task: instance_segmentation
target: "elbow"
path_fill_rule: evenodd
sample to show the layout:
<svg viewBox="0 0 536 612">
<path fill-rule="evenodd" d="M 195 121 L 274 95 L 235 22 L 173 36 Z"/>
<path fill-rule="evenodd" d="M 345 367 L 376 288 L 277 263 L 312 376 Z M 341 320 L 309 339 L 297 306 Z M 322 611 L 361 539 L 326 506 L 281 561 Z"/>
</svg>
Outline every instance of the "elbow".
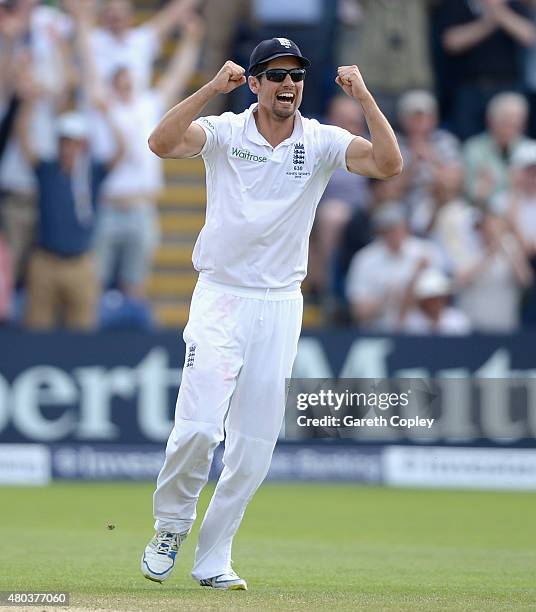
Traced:
<svg viewBox="0 0 536 612">
<path fill-rule="evenodd" d="M 157 136 L 153 131 L 148 140 L 148 146 L 152 153 L 153 153 L 159 157 L 164 159 L 168 157 L 169 153 L 162 145 Z"/>
<path fill-rule="evenodd" d="M 403 171 L 404 167 L 403 157 L 399 154 L 391 163 L 385 164 L 381 171 L 379 178 L 384 179 L 390 179 L 400 175 Z"/>
<path fill-rule="evenodd" d="M 401 175 L 404 169 L 404 164 L 402 156 L 399 153 L 398 159 L 397 159 L 391 174 L 390 177 L 391 178 Z"/>
</svg>

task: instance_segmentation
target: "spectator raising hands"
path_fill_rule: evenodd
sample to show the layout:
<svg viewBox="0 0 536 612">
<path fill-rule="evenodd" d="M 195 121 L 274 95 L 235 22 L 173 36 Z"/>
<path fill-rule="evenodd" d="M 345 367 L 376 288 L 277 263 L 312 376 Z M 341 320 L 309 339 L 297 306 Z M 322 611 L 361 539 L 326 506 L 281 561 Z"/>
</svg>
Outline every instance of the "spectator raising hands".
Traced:
<svg viewBox="0 0 536 612">
<path fill-rule="evenodd" d="M 50 329 L 61 323 L 71 328 L 90 329 L 95 325 L 96 305 L 99 292 L 92 253 L 93 233 L 98 192 L 106 175 L 121 159 L 124 149 L 121 135 L 109 118 L 109 126 L 116 140 L 115 155 L 107 160 L 97 158 L 90 146 L 90 130 L 87 117 L 76 111 L 56 116 L 52 128 L 57 138 L 56 151 L 43 155 L 37 151 L 32 140 L 30 119 L 35 99 L 30 93 L 24 102 L 19 124 L 19 136 L 23 153 L 34 172 L 38 187 L 39 222 L 36 245 L 29 264 L 26 322 L 29 327 L 37 329 Z M 87 85 L 94 72 L 88 52 L 82 55 L 82 88 L 89 99 L 92 95 Z M 83 35 L 82 28 L 78 28 L 78 46 L 81 50 L 87 40 Z"/>
<path fill-rule="evenodd" d="M 166 111 L 184 92 L 198 61 L 203 33 L 203 25 L 200 19 L 192 15 L 184 27 L 181 41 L 177 46 L 165 72 L 153 89 L 136 90 L 133 71 L 126 67 L 119 68 L 113 75 L 110 84 L 110 112 L 118 126 L 127 145 L 127 153 L 122 161 L 106 180 L 103 186 L 96 236 L 96 244 L 99 274 L 103 287 L 107 288 L 116 280 L 121 291 L 133 297 L 143 297 L 154 250 L 158 244 L 159 232 L 155 203 L 158 194 L 163 186 L 162 160 L 152 154 L 147 145 L 148 138 L 155 126 Z"/>
<path fill-rule="evenodd" d="M 150 86 L 153 72 L 153 65 L 160 51 L 161 44 L 177 26 L 182 25 L 188 21 L 201 0 L 172 0 L 153 17 L 138 27 L 132 27 L 133 6 L 131 0 L 106 0 L 100 14 L 101 27 L 91 32 L 92 51 L 100 77 L 108 81 L 120 66 L 131 70 L 136 88 L 145 89 Z M 78 0 L 70 0 L 74 4 Z"/>
</svg>

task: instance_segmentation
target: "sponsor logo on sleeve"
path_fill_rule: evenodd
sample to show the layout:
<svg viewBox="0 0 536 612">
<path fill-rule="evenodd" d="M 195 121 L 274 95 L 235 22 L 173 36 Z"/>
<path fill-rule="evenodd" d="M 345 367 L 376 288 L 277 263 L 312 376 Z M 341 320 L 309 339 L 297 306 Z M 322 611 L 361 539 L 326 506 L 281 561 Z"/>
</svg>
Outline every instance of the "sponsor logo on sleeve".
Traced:
<svg viewBox="0 0 536 612">
<path fill-rule="evenodd" d="M 199 121 L 205 125 L 207 127 L 213 132 L 217 131 L 216 130 L 215 125 L 208 119 L 204 117 L 202 118 L 200 118 Z"/>
</svg>

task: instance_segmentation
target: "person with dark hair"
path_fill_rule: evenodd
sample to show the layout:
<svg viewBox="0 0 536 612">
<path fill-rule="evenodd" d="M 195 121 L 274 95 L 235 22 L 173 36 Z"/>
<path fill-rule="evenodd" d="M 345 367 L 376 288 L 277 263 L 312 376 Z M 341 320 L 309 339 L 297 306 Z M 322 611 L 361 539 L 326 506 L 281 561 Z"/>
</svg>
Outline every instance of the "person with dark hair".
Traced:
<svg viewBox="0 0 536 612">
<path fill-rule="evenodd" d="M 168 112 L 151 135 L 148 146 L 159 156 L 169 158 L 203 157 L 207 173 L 207 216 L 193 252 L 193 263 L 199 274 L 184 335 L 187 353 L 176 408 L 175 426 L 170 436 L 154 496 L 155 536 L 145 547 L 140 566 L 144 577 L 159 582 L 166 580 L 174 568 L 176 555 L 195 521 L 197 500 L 208 476 L 214 450 L 225 436 L 224 467 L 200 530 L 192 576 L 203 586 L 221 589 L 247 589 L 246 583 L 231 567 L 232 542 L 247 505 L 267 473 L 284 415 L 286 380 L 290 375 L 300 332 L 303 306 L 300 285 L 306 274 L 308 242 L 316 207 L 331 176 L 337 167 L 376 178 L 387 178 L 401 173 L 402 159 L 394 132 L 370 94 L 356 65 L 338 67 L 336 82 L 345 93 L 360 102 L 371 137 L 371 142 L 336 126 L 324 125 L 299 113 L 309 61 L 293 41 L 282 37 L 262 41 L 251 53 L 248 79 L 242 67 L 228 60 L 213 79 Z M 196 119 L 210 100 L 221 94 L 227 94 L 246 83 L 258 101 L 240 114 L 228 113 Z"/>
</svg>

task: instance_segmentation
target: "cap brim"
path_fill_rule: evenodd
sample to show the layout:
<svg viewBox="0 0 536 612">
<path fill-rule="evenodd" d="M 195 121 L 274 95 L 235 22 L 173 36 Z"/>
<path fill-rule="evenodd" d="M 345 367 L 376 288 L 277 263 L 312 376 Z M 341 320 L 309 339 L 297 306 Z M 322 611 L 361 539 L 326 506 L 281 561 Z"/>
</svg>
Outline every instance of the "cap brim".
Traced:
<svg viewBox="0 0 536 612">
<path fill-rule="evenodd" d="M 303 67 L 308 67 L 312 64 L 307 58 L 290 53 L 286 53 L 282 52 L 283 53 L 278 53 L 270 56 L 255 64 L 249 66 L 248 71 L 250 72 L 254 67 L 280 57 L 294 57 L 301 61 Z"/>
</svg>

